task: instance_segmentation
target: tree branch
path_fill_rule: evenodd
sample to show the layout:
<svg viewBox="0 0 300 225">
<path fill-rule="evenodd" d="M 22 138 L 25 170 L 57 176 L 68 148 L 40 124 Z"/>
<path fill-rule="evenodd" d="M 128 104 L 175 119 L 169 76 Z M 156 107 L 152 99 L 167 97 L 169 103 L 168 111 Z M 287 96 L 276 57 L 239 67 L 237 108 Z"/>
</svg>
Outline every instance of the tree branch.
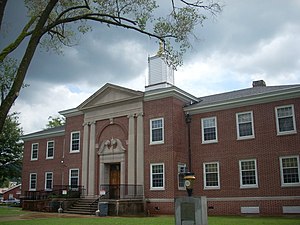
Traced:
<svg viewBox="0 0 300 225">
<path fill-rule="evenodd" d="M 2 50 L 0 54 L 0 62 L 2 62 L 7 55 L 15 50 L 22 42 L 27 36 L 31 35 L 31 32 L 28 32 L 28 31 L 34 22 L 36 21 L 37 17 L 32 17 L 28 23 L 25 26 L 20 34 L 15 41 Z"/>
</svg>

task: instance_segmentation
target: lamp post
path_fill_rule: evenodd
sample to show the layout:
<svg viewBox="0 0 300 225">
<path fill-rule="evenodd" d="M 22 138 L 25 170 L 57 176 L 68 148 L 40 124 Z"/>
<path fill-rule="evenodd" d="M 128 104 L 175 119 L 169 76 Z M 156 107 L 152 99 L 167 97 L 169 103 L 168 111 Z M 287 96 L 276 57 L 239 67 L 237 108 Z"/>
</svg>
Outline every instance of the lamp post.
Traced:
<svg viewBox="0 0 300 225">
<path fill-rule="evenodd" d="M 189 197 L 192 196 L 193 189 L 193 185 L 195 180 L 195 176 L 193 172 L 187 172 L 184 177 L 186 189 Z"/>
<path fill-rule="evenodd" d="M 188 167 L 190 172 L 185 173 L 184 180 L 185 180 L 185 184 L 188 195 L 188 196 L 192 196 L 193 186 L 194 180 L 195 182 L 195 177 L 193 172 L 191 172 L 192 170 L 191 150 L 191 143 L 190 126 L 192 119 L 191 115 L 187 112 L 185 115 L 185 121 L 188 127 L 188 157 L 189 167 Z"/>
<path fill-rule="evenodd" d="M 191 153 L 191 147 L 190 132 L 190 124 L 192 119 L 189 113 L 187 112 L 185 115 L 185 121 L 188 127 L 188 155 L 189 167 L 189 171 L 192 171 Z"/>
</svg>

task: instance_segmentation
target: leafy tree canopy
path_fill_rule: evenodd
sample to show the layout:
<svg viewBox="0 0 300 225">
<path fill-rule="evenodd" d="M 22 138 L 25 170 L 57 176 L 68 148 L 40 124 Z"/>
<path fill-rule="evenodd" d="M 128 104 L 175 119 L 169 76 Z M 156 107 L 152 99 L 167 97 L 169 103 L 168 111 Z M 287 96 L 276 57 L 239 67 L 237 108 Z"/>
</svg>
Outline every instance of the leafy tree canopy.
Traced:
<svg viewBox="0 0 300 225">
<path fill-rule="evenodd" d="M 56 117 L 49 116 L 48 119 L 48 123 L 46 125 L 46 129 L 51 128 L 57 127 L 61 126 L 65 124 L 65 118 L 60 116 L 54 116 Z"/>
<path fill-rule="evenodd" d="M 23 148 L 23 143 L 20 139 L 20 137 L 23 133 L 18 120 L 18 116 L 17 112 L 12 114 L 8 115 L 5 121 L 3 130 L 0 134 L 0 187 L 4 182 L 8 181 L 20 181 L 21 177 L 22 160 Z"/>
</svg>

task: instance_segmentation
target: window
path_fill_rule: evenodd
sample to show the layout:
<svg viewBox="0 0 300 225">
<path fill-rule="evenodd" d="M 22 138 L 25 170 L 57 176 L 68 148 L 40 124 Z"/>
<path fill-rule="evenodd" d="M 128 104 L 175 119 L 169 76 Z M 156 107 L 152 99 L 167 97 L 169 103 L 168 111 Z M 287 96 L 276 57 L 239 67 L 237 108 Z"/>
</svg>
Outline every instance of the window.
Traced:
<svg viewBox="0 0 300 225">
<path fill-rule="evenodd" d="M 240 184 L 241 188 L 254 188 L 258 187 L 257 176 L 256 161 L 255 159 L 251 159 L 249 160 L 241 160 L 239 161 L 240 175 Z"/>
<path fill-rule="evenodd" d="M 254 131 L 253 116 L 253 112 L 245 112 L 241 113 L 237 113 L 236 115 L 237 131 L 237 135 L 238 139 L 254 138 Z"/>
<path fill-rule="evenodd" d="M 296 186 L 300 185 L 299 178 L 299 156 L 292 156 L 288 157 L 282 157 L 280 158 L 281 174 L 281 178 L 282 186 Z"/>
<path fill-rule="evenodd" d="M 47 149 L 46 158 L 49 159 L 53 159 L 54 157 L 54 141 L 48 141 L 47 144 Z"/>
<path fill-rule="evenodd" d="M 151 190 L 164 190 L 164 164 L 152 164 L 150 165 L 151 177 Z"/>
<path fill-rule="evenodd" d="M 76 189 L 74 190 L 78 189 L 79 183 L 79 169 L 70 169 L 69 174 L 69 184 L 71 187 L 71 189 Z"/>
<path fill-rule="evenodd" d="M 164 143 L 164 122 L 163 118 L 157 118 L 159 119 L 154 119 L 150 120 L 150 144 L 159 144 Z"/>
<path fill-rule="evenodd" d="M 79 152 L 80 150 L 80 132 L 72 132 L 71 135 L 71 140 L 70 147 L 71 145 L 70 152 Z"/>
<path fill-rule="evenodd" d="M 38 143 L 34 143 L 32 144 L 31 155 L 31 160 L 37 160 L 38 158 L 38 145 L 39 147 Z"/>
<path fill-rule="evenodd" d="M 45 175 L 45 190 L 52 190 L 53 186 L 53 173 L 51 172 L 46 172 Z"/>
<path fill-rule="evenodd" d="M 187 171 L 187 169 L 186 164 L 180 163 L 178 165 L 178 189 L 183 190 L 185 189 L 185 182 L 184 178 L 185 174 Z"/>
<path fill-rule="evenodd" d="M 219 189 L 220 187 L 219 169 L 219 163 L 217 162 L 213 162 L 209 163 L 205 163 L 203 164 L 204 178 L 204 189 Z"/>
<path fill-rule="evenodd" d="M 37 181 L 37 174 L 35 173 L 30 173 L 29 189 L 31 191 L 36 191 Z"/>
<path fill-rule="evenodd" d="M 201 119 L 202 125 L 202 143 L 210 143 L 217 142 L 217 122 L 216 117 L 211 117 L 209 118 L 205 118 Z"/>
<path fill-rule="evenodd" d="M 296 128 L 294 111 L 294 107 L 293 105 L 290 105 L 286 106 L 276 107 L 275 110 L 276 116 L 276 120 L 277 134 L 282 135 L 280 134 L 285 134 L 296 133 Z"/>
</svg>

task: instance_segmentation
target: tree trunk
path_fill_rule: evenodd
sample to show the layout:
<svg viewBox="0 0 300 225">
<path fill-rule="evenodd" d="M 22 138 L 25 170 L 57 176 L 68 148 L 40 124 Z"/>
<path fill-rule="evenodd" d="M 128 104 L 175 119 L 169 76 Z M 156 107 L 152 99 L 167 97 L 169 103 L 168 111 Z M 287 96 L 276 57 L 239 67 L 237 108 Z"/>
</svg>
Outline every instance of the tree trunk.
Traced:
<svg viewBox="0 0 300 225">
<path fill-rule="evenodd" d="M 56 4 L 57 4 L 58 0 L 50 0 L 44 11 L 43 11 L 33 32 L 19 67 L 15 78 L 12 86 L 8 94 L 5 98 L 0 107 L 0 132 L 2 132 L 5 120 L 10 109 L 17 98 L 21 89 L 28 69 L 35 52 L 43 33 L 42 33 L 44 25 L 46 24 L 49 15 Z"/>
<path fill-rule="evenodd" d="M 2 21 L 4 14 L 5 9 L 7 1 L 8 0 L 0 0 L 0 32 L 1 30 Z"/>
</svg>

